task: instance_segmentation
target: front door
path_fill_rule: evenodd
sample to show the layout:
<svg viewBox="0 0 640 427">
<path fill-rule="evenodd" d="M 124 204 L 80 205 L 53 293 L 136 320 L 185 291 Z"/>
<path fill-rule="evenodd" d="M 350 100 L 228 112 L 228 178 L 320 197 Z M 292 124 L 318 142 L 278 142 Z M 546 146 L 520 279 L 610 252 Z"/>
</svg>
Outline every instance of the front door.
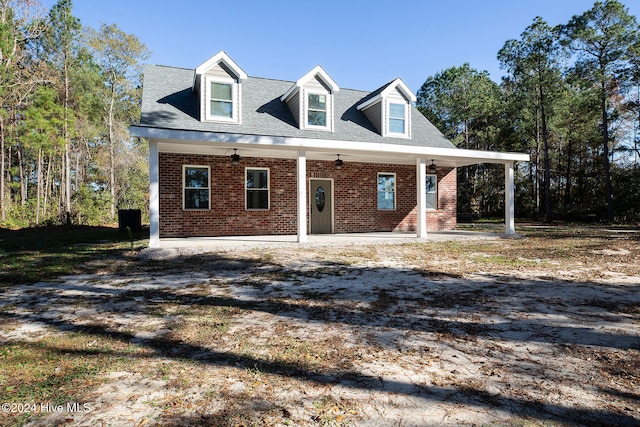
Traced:
<svg viewBox="0 0 640 427">
<path fill-rule="evenodd" d="M 332 233 L 333 213 L 333 209 L 332 180 L 314 179 L 310 181 L 311 223 L 311 234 L 325 234 Z"/>
</svg>

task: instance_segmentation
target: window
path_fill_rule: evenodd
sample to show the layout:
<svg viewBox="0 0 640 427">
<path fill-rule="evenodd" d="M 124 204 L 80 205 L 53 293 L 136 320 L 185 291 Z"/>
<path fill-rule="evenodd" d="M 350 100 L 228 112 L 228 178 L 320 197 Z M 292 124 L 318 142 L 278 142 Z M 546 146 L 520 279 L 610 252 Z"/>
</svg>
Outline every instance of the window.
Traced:
<svg viewBox="0 0 640 427">
<path fill-rule="evenodd" d="M 184 210 L 199 209 L 210 209 L 210 187 L 209 174 L 210 170 L 208 166 L 189 166 L 185 165 L 183 168 L 184 184 Z"/>
<path fill-rule="evenodd" d="M 383 173 L 378 173 L 378 210 L 395 210 L 395 181 L 396 177 L 395 174 Z"/>
<path fill-rule="evenodd" d="M 239 122 L 238 115 L 239 108 L 238 103 L 238 97 L 237 93 L 239 90 L 238 84 L 232 79 L 227 79 L 220 77 L 207 76 L 206 81 L 206 109 L 205 116 L 207 120 L 211 120 L 229 122 Z"/>
<path fill-rule="evenodd" d="M 211 95 L 210 104 L 210 112 L 211 116 L 227 118 L 231 119 L 233 116 L 233 108 L 232 85 L 230 84 L 215 82 L 211 82 L 211 86 L 210 91 Z"/>
<path fill-rule="evenodd" d="M 246 168 L 246 209 L 253 210 L 269 210 L 269 169 L 254 169 Z"/>
<path fill-rule="evenodd" d="M 391 133 L 406 134 L 405 125 L 405 104 L 389 103 L 389 132 Z"/>
<path fill-rule="evenodd" d="M 327 95 L 317 94 L 308 94 L 307 123 L 308 127 L 309 126 L 327 127 Z"/>
<path fill-rule="evenodd" d="M 426 208 L 429 209 L 433 209 L 433 210 L 437 209 L 437 175 L 426 175 Z"/>
</svg>

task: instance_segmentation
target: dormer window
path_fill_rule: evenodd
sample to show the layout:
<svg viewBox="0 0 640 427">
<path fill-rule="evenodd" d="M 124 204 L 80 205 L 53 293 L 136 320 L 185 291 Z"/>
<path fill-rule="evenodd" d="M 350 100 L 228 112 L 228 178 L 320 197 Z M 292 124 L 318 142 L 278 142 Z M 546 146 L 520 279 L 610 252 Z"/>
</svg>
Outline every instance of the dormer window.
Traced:
<svg viewBox="0 0 640 427">
<path fill-rule="evenodd" d="M 286 103 L 294 118 L 300 130 L 309 130 L 334 131 L 334 94 L 339 91 L 339 87 L 324 70 L 319 66 L 317 66 L 306 74 L 292 85 L 281 97 L 281 101 Z"/>
<path fill-rule="evenodd" d="M 193 91 L 199 94 L 200 102 L 200 120 L 240 124 L 242 107 L 241 103 L 242 97 L 241 93 L 242 82 L 247 79 L 247 74 L 224 52 L 220 52 L 196 68 L 194 74 Z"/>
<path fill-rule="evenodd" d="M 389 111 L 388 128 L 390 133 L 405 135 L 406 134 L 405 119 L 406 115 L 405 114 L 406 104 L 389 103 Z"/>
<path fill-rule="evenodd" d="M 205 116 L 206 120 L 213 121 L 238 122 L 239 105 L 237 100 L 239 88 L 237 83 L 232 79 L 227 79 L 216 76 L 205 76 L 206 87 Z"/>
<path fill-rule="evenodd" d="M 227 83 L 212 81 L 210 81 L 209 109 L 208 116 L 211 118 L 233 119 L 234 106 L 233 97 L 233 83 Z"/>
<path fill-rule="evenodd" d="M 411 103 L 416 101 L 416 97 L 400 79 L 396 79 L 373 92 L 363 99 L 361 103 L 357 105 L 357 109 L 363 112 L 383 137 L 406 138 L 411 138 Z"/>
<path fill-rule="evenodd" d="M 307 125 L 310 126 L 327 128 L 327 95 L 321 94 L 317 94 L 309 93 L 308 96 L 307 119 Z"/>
</svg>

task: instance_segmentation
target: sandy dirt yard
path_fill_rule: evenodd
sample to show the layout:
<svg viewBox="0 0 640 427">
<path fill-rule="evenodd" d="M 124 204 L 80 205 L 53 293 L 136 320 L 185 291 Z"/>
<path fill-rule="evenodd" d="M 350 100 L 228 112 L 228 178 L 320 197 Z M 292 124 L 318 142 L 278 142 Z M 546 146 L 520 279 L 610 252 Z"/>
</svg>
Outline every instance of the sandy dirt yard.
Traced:
<svg viewBox="0 0 640 427">
<path fill-rule="evenodd" d="M 461 241 L 392 244 L 256 247 L 233 248 L 202 253 L 204 249 L 146 250 L 88 264 L 86 272 L 50 282 L 10 287 L 1 293 L 0 337 L 6 350 L 0 357 L 11 357 L 10 350 L 19 344 L 59 354 L 60 376 L 83 360 L 86 374 L 77 375 L 66 401 L 48 402 L 27 414 L 2 410 L 0 425 L 24 424 L 34 426 L 437 426 L 640 426 L 640 235 L 637 230 L 530 229 L 518 239 L 472 239 Z M 5 402 L 12 390 L 6 385 L 0 392 Z"/>
</svg>

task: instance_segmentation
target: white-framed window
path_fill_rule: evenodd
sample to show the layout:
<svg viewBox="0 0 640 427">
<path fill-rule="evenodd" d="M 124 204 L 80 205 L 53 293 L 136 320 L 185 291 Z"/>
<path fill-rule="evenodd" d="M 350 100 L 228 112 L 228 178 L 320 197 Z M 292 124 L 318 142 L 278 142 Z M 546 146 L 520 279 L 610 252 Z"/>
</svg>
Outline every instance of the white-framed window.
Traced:
<svg viewBox="0 0 640 427">
<path fill-rule="evenodd" d="M 437 175 L 426 175 L 426 208 L 431 210 L 435 210 L 438 208 L 437 199 Z"/>
<path fill-rule="evenodd" d="M 210 209 L 210 166 L 187 165 L 183 165 L 183 206 L 184 210 L 206 210 Z"/>
<path fill-rule="evenodd" d="M 239 109 L 237 95 L 238 90 L 236 81 L 232 79 L 228 79 L 220 77 L 207 76 L 205 80 L 206 82 L 206 94 L 205 109 L 206 119 L 210 120 L 232 122 L 238 122 L 238 113 Z"/>
<path fill-rule="evenodd" d="M 331 94 L 327 93 L 310 91 L 305 91 L 306 96 L 305 117 L 304 121 L 306 129 L 330 130 L 331 126 L 331 103 L 332 101 Z"/>
<path fill-rule="evenodd" d="M 246 185 L 245 191 L 246 197 L 246 201 L 245 205 L 247 210 L 268 210 L 270 207 L 269 186 L 270 172 L 268 168 L 253 168 L 245 167 Z"/>
<path fill-rule="evenodd" d="M 377 178 L 378 210 L 394 210 L 396 206 L 396 173 L 378 173 Z"/>
<path fill-rule="evenodd" d="M 388 130 L 389 134 L 396 135 L 407 136 L 407 104 L 403 103 L 388 102 Z"/>
<path fill-rule="evenodd" d="M 327 95 L 323 94 L 308 93 L 307 125 L 312 126 L 327 127 Z"/>
</svg>

